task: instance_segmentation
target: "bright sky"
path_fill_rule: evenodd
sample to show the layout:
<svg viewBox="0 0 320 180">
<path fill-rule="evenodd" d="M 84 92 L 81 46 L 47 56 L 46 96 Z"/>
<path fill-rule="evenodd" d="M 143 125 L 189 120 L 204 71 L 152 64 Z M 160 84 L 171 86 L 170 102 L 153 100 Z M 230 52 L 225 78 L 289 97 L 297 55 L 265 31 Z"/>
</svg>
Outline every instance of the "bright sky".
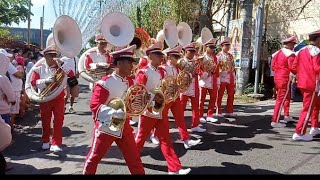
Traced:
<svg viewBox="0 0 320 180">
<path fill-rule="evenodd" d="M 49 29 L 53 27 L 55 20 L 55 16 L 53 7 L 52 0 L 32 0 L 33 7 L 31 7 L 31 11 L 35 15 L 31 16 L 31 28 L 40 29 L 40 17 L 42 17 L 43 4 L 45 6 L 44 21 L 44 29 Z M 12 24 L 12 27 L 16 27 L 27 28 L 28 26 L 27 20 L 26 22 L 20 22 L 20 24 L 18 25 L 16 24 Z"/>
</svg>

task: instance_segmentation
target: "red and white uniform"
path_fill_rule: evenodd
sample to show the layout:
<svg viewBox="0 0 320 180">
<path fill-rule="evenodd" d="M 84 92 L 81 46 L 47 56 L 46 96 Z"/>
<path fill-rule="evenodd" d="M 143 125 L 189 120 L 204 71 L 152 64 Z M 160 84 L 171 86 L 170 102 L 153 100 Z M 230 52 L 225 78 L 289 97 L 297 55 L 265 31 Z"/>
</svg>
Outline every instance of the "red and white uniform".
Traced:
<svg viewBox="0 0 320 180">
<path fill-rule="evenodd" d="M 234 69 L 235 67 L 234 60 L 233 56 L 229 53 L 227 53 L 222 51 L 216 55 L 220 66 L 220 87 L 218 91 L 218 97 L 217 102 L 218 110 L 218 114 L 222 114 L 222 110 L 221 108 L 223 95 L 224 95 L 225 90 L 227 90 L 227 96 L 228 94 L 227 101 L 227 106 L 226 113 L 233 113 L 234 111 L 233 107 L 235 90 L 235 74 Z M 226 70 L 220 65 L 222 64 L 228 64 L 230 68 L 230 70 Z"/>
<path fill-rule="evenodd" d="M 50 130 L 52 113 L 54 117 L 52 140 L 52 145 L 60 146 L 62 143 L 62 130 L 64 118 L 64 111 L 65 103 L 64 96 L 65 94 L 63 90 L 56 98 L 50 101 L 44 103 L 40 103 L 40 109 L 42 125 L 42 139 L 43 143 L 50 143 Z M 45 61 L 43 63 L 36 67 L 32 74 L 31 85 L 38 88 L 40 93 L 46 86 L 45 80 L 55 73 L 59 66 L 49 67 Z M 69 69 L 69 70 L 64 69 L 68 76 L 72 77 L 75 75 L 73 71 Z"/>
<path fill-rule="evenodd" d="M 206 53 L 204 56 L 203 61 L 213 61 L 216 65 L 214 71 L 213 69 L 214 74 L 209 74 L 202 69 L 200 69 L 199 76 L 200 96 L 200 117 L 203 117 L 204 113 L 204 105 L 207 93 L 209 93 L 210 97 L 209 105 L 208 108 L 207 117 L 213 117 L 213 115 L 215 110 L 216 102 L 218 94 L 218 86 L 220 86 L 219 69 L 219 65 L 217 58 L 214 54 L 210 55 Z"/>
<path fill-rule="evenodd" d="M 91 67 L 95 64 L 99 63 L 103 63 L 112 64 L 112 58 L 109 53 L 109 52 L 104 53 L 106 54 L 101 54 L 101 52 L 97 49 L 99 48 L 93 48 L 93 50 L 91 51 L 86 55 L 85 66 L 86 69 L 91 69 Z"/>
<path fill-rule="evenodd" d="M 140 119 L 136 136 L 136 140 L 137 146 L 139 151 L 142 151 L 145 142 L 151 131 L 155 128 L 155 136 L 159 138 L 161 150 L 167 162 L 169 172 L 178 172 L 181 168 L 181 164 L 179 159 L 174 150 L 169 133 L 169 121 L 164 119 L 167 115 L 164 115 L 164 112 L 158 113 L 159 114 L 152 113 L 149 107 L 144 114 L 140 116 Z M 136 77 L 136 83 L 145 85 L 149 92 L 154 89 L 160 87 L 161 81 L 164 77 L 165 71 L 161 68 L 156 68 L 149 63 L 147 66 L 139 70 Z"/>
<path fill-rule="evenodd" d="M 272 67 L 273 72 L 274 70 L 274 80 L 277 90 L 278 93 L 275 106 L 274 109 L 274 113 L 272 118 L 272 122 L 279 123 L 280 119 L 281 113 L 282 108 L 284 108 L 284 114 L 285 116 L 289 116 L 289 112 L 291 96 L 291 81 L 290 74 L 292 69 L 292 65 L 295 58 L 295 53 L 291 50 L 286 48 L 282 48 L 282 49 L 273 54 Z"/>
<path fill-rule="evenodd" d="M 311 116 L 311 124 L 313 128 L 318 128 L 319 105 L 320 105 L 319 101 L 319 97 L 317 95 L 319 89 L 318 85 L 320 68 L 319 64 L 320 62 L 320 49 L 317 47 L 312 45 L 308 45 L 300 51 L 294 61 L 292 69 L 293 69 L 293 72 L 297 74 L 297 79 L 298 81 L 297 86 L 301 91 L 303 95 L 303 107 L 299 117 L 299 120 L 296 126 L 296 133 L 301 135 L 306 133 L 308 122 Z"/>
<path fill-rule="evenodd" d="M 162 114 L 163 114 L 163 120 L 169 121 L 168 115 L 168 111 L 171 110 L 172 114 L 173 114 L 174 118 L 179 130 L 182 142 L 190 139 L 190 136 L 187 130 L 187 129 L 184 117 L 184 110 L 181 105 L 181 102 L 179 98 L 178 98 L 173 102 L 171 102 L 165 106 L 165 107 Z M 167 62 L 167 63 L 161 66 L 165 71 L 167 76 L 172 76 L 177 77 L 179 73 L 179 69 L 173 65 L 169 62 Z"/>
<path fill-rule="evenodd" d="M 139 66 L 139 70 L 140 69 L 147 66 L 149 62 L 148 61 L 148 57 L 146 56 L 142 57 L 141 56 L 139 63 L 138 68 Z"/>
<path fill-rule="evenodd" d="M 192 128 L 198 127 L 200 123 L 199 110 L 199 84 L 198 75 L 197 75 L 192 78 L 192 82 L 186 92 L 182 93 L 180 99 L 181 97 L 181 103 L 183 110 L 185 110 L 187 102 L 189 98 L 191 99 L 192 111 Z M 184 63 L 188 63 L 191 64 L 192 62 L 190 61 L 193 61 L 186 58 L 183 59 Z M 191 76 L 193 75 L 191 74 L 190 74 Z"/>
<path fill-rule="evenodd" d="M 123 155 L 125 159 L 131 174 L 145 174 L 144 169 L 140 158 L 140 154 L 136 147 L 136 144 L 134 139 L 133 130 L 129 123 L 128 118 L 126 121 L 124 126 L 123 131 L 116 132 L 112 132 L 106 125 L 101 124 L 98 120 L 112 119 L 115 110 L 105 104 L 114 98 L 124 97 L 125 94 L 129 87 L 133 85 L 132 79 L 123 78 L 118 75 L 114 73 L 104 77 L 98 82 L 94 88 L 93 93 L 90 104 L 90 107 L 93 112 L 93 116 L 95 124 L 92 145 L 91 149 L 86 158 L 83 174 L 95 174 L 97 167 L 99 163 L 111 146 L 114 141 L 117 144 Z"/>
</svg>

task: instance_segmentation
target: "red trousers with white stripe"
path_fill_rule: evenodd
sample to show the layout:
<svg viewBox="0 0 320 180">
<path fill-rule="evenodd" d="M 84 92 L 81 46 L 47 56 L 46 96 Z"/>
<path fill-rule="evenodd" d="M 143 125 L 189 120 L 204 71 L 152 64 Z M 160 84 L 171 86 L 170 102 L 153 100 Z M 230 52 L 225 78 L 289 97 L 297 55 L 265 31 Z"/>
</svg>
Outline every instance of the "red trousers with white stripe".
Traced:
<svg viewBox="0 0 320 180">
<path fill-rule="evenodd" d="M 203 88 L 201 86 L 200 95 L 200 117 L 204 117 L 204 106 L 206 98 L 207 93 L 209 93 L 210 98 L 209 103 L 207 115 L 207 117 L 213 117 L 213 115 L 215 111 L 216 102 L 218 94 L 218 91 L 216 85 L 213 89 Z"/>
<path fill-rule="evenodd" d="M 183 141 L 189 140 L 190 138 L 190 136 L 187 130 L 187 129 L 184 117 L 184 111 L 182 108 L 181 103 L 179 97 L 177 100 L 166 105 L 162 112 L 163 116 L 163 120 L 169 121 L 168 112 L 170 109 L 173 115 L 177 126 L 180 133 L 181 139 Z"/>
<path fill-rule="evenodd" d="M 51 123 L 52 117 L 52 113 L 54 117 L 53 123 L 52 142 L 52 145 L 55 145 L 60 146 L 62 143 L 62 139 L 63 133 L 62 128 L 63 128 L 65 100 L 64 99 L 64 93 L 61 93 L 59 96 L 52 100 L 48 102 L 42 103 L 40 103 L 40 110 L 42 125 L 42 139 L 43 143 L 49 143 L 50 141 Z"/>
<path fill-rule="evenodd" d="M 133 131 L 132 127 L 129 124 L 127 120 L 124 126 L 123 135 L 121 139 L 103 133 L 99 131 L 95 128 L 94 133 L 93 139 L 92 146 L 86 158 L 83 173 L 87 175 L 94 174 L 96 173 L 97 167 L 101 160 L 105 155 L 111 146 L 113 142 L 117 142 L 116 143 L 122 153 L 128 167 L 131 173 L 131 174 L 135 174 L 144 175 L 145 173 L 144 168 L 142 162 L 140 158 L 140 154 L 137 148 L 132 131 Z"/>
<path fill-rule="evenodd" d="M 303 107 L 299 117 L 299 120 L 296 126 L 296 133 L 299 134 L 305 134 L 308 126 L 308 122 L 311 117 L 311 127 L 316 128 L 318 128 L 318 121 L 320 104 L 320 100 L 318 96 L 317 97 L 317 92 L 312 91 L 304 89 L 300 89 L 303 95 Z"/>
<path fill-rule="evenodd" d="M 286 82 L 279 82 L 275 80 L 275 82 L 277 90 L 277 96 L 276 103 L 274 109 L 274 113 L 272 118 L 272 122 L 279 123 L 281 114 L 282 107 L 284 110 L 284 114 L 285 116 L 289 116 L 289 112 L 291 96 L 291 83 L 290 81 Z"/>
<path fill-rule="evenodd" d="M 148 117 L 142 115 L 139 122 L 138 129 L 136 136 L 136 140 L 137 148 L 140 153 L 143 149 L 144 144 L 152 129 L 156 128 L 155 132 L 155 136 L 158 137 L 160 143 L 160 147 L 163 155 L 167 162 L 168 170 L 170 172 L 174 172 L 178 171 L 182 168 L 181 163 L 179 159 L 174 150 L 171 140 L 169 132 L 169 121 L 164 119 L 156 119 Z"/>
<path fill-rule="evenodd" d="M 234 99 L 235 90 L 235 86 L 232 80 L 232 83 L 228 83 L 222 82 L 221 81 L 220 88 L 218 91 L 218 97 L 217 102 L 218 110 L 218 114 L 222 114 L 222 100 L 225 90 L 227 90 L 227 104 L 226 113 L 233 113 L 234 111 L 233 107 Z"/>
<path fill-rule="evenodd" d="M 200 123 L 199 110 L 199 92 L 196 91 L 195 96 L 196 97 L 182 95 L 181 100 L 181 105 L 183 109 L 183 112 L 186 108 L 187 102 L 189 98 L 191 99 L 192 117 L 192 125 L 191 129 L 192 128 L 198 127 Z"/>
</svg>

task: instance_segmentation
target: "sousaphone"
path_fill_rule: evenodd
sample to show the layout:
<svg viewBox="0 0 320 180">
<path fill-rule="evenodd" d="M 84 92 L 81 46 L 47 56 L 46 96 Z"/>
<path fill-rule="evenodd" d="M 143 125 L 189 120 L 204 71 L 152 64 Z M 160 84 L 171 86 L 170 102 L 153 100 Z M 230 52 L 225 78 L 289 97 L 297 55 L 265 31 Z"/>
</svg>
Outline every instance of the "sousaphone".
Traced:
<svg viewBox="0 0 320 180">
<path fill-rule="evenodd" d="M 111 12 L 104 16 L 101 27 L 101 32 L 105 38 L 109 45 L 110 44 L 116 48 L 121 48 L 126 46 L 130 44 L 131 43 L 135 35 L 135 31 L 133 22 L 124 14 L 120 12 Z M 94 49 L 89 49 L 89 50 L 82 54 L 82 55 L 79 60 L 78 68 L 81 76 L 86 80 L 92 83 L 94 83 L 101 79 L 101 73 L 96 73 L 88 72 L 85 68 L 85 62 L 86 56 L 89 52 L 93 50 Z"/>
<path fill-rule="evenodd" d="M 72 18 L 68 16 L 64 15 L 58 18 L 55 22 L 53 29 L 53 33 L 47 38 L 46 46 L 52 48 L 56 48 L 58 52 L 70 58 L 73 58 L 79 54 L 81 50 L 82 46 L 82 35 L 79 27 L 76 21 Z M 64 89 L 66 85 L 67 81 L 67 77 L 66 72 L 69 70 L 65 68 L 67 67 L 63 67 L 60 60 L 56 58 L 58 66 L 60 66 L 54 75 L 56 81 L 48 85 L 40 92 L 36 88 L 31 85 L 31 79 L 33 72 L 37 71 L 42 64 L 45 63 L 45 58 L 43 58 L 37 62 L 26 76 L 26 82 L 25 89 L 26 93 L 31 100 L 40 103 L 47 102 L 53 99 L 59 95 Z"/>
</svg>

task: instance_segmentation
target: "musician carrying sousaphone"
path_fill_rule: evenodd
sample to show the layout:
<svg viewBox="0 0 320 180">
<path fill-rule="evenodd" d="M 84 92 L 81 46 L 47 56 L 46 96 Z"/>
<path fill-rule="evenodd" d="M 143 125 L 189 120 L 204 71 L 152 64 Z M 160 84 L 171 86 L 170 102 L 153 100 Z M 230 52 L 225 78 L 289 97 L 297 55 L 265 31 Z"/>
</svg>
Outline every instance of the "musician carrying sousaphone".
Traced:
<svg viewBox="0 0 320 180">
<path fill-rule="evenodd" d="M 112 65 L 113 58 L 110 56 L 109 45 L 103 34 L 97 34 L 95 37 L 95 41 L 97 45 L 97 46 L 88 50 L 82 54 L 79 60 L 78 66 L 79 72 L 82 77 L 89 82 L 90 82 L 90 89 L 92 90 L 94 83 L 99 80 L 104 76 L 113 72 Z"/>
<path fill-rule="evenodd" d="M 126 46 L 131 42 L 134 36 L 134 26 L 131 20 L 125 15 L 119 12 L 113 12 L 106 15 L 103 20 L 102 32 L 112 45 L 120 49 L 110 54 L 114 57 L 114 67 L 115 71 L 111 74 L 104 77 L 96 83 L 90 103 L 90 107 L 93 112 L 93 117 L 95 125 L 94 129 L 94 133 L 92 141 L 92 146 L 85 160 L 83 174 L 95 174 L 98 165 L 105 154 L 111 146 L 114 141 L 117 144 L 123 155 L 131 174 L 145 174 L 139 152 L 136 146 L 132 128 L 129 124 L 129 117 L 143 114 L 149 103 L 149 98 L 148 93 L 145 87 L 140 85 L 134 85 L 134 80 L 128 77 L 131 73 L 133 67 L 132 63 L 135 62 L 133 57 L 136 47 L 135 45 L 122 49 L 121 47 Z"/>
<path fill-rule="evenodd" d="M 46 150 L 50 148 L 50 150 L 55 152 L 62 151 L 61 147 L 62 143 L 62 130 L 64 118 L 64 111 L 65 103 L 64 98 L 65 94 L 64 91 L 67 81 L 67 77 L 72 77 L 76 74 L 66 66 L 63 65 L 57 57 L 58 51 L 63 54 L 69 57 L 75 57 L 80 52 L 82 44 L 81 36 L 81 32 L 75 20 L 68 16 L 60 16 L 56 21 L 53 30 L 53 34 L 48 37 L 47 42 L 47 47 L 43 51 L 44 58 L 40 59 L 34 66 L 27 75 L 25 90 L 29 98 L 33 101 L 40 103 L 40 109 L 42 125 L 42 149 Z M 51 146 L 50 146 L 51 120 L 53 114 L 54 118 L 54 122 Z"/>
</svg>

